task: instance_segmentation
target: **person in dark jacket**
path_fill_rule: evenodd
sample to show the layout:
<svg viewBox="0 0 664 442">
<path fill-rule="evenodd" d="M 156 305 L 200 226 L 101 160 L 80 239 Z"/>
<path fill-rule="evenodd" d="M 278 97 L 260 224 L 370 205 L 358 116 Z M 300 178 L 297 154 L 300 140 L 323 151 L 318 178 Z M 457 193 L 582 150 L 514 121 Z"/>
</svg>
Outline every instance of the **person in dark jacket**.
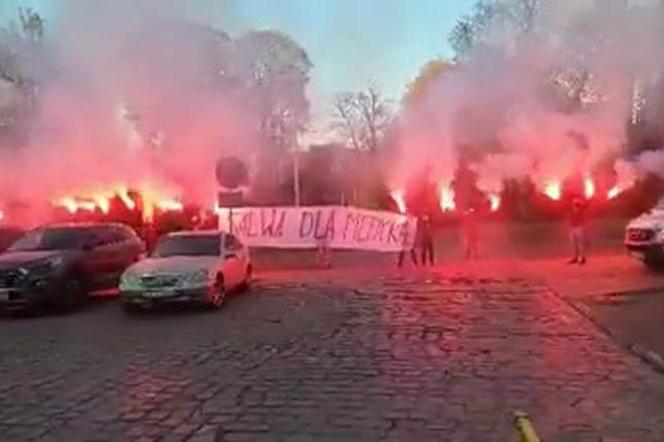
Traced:
<svg viewBox="0 0 664 442">
<path fill-rule="evenodd" d="M 421 248 L 421 261 L 422 265 L 426 265 L 428 260 L 430 265 L 434 266 L 434 256 L 433 233 L 431 220 L 428 215 L 425 215 L 420 218 L 418 232 L 420 237 L 419 240 L 419 244 Z"/>
</svg>

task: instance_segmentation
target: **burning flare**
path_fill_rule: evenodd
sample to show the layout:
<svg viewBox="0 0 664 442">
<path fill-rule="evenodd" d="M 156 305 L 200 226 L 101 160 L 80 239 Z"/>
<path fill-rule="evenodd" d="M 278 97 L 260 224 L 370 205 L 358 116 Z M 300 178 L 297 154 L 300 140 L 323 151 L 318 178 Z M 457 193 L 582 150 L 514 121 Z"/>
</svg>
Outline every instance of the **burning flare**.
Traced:
<svg viewBox="0 0 664 442">
<path fill-rule="evenodd" d="M 107 214 L 109 213 L 110 209 L 110 199 L 105 196 L 97 196 L 93 198 L 97 207 L 100 209 L 102 213 Z"/>
<path fill-rule="evenodd" d="M 613 199 L 616 197 L 625 190 L 625 189 L 620 186 L 616 185 L 615 185 L 608 191 L 607 196 L 608 199 Z"/>
<path fill-rule="evenodd" d="M 143 218 L 147 221 L 152 221 L 156 210 L 163 212 L 179 212 L 183 211 L 184 207 L 182 203 L 173 198 L 167 197 L 148 190 L 141 191 L 141 196 L 143 204 Z"/>
<path fill-rule="evenodd" d="M 136 206 L 136 202 L 129 196 L 128 191 L 126 188 L 121 187 L 116 190 L 117 195 L 128 209 L 131 210 L 135 210 Z"/>
<path fill-rule="evenodd" d="M 501 197 L 499 194 L 493 193 L 488 195 L 490 206 L 490 208 L 491 212 L 495 212 L 500 208 L 501 202 Z"/>
<path fill-rule="evenodd" d="M 78 205 L 75 199 L 67 197 L 55 202 L 53 206 L 65 208 L 67 210 L 72 214 L 77 212 L 78 210 Z"/>
<path fill-rule="evenodd" d="M 128 188 L 124 186 L 117 186 L 111 190 L 91 193 L 82 192 L 90 197 L 73 197 L 69 196 L 58 199 L 52 204 L 56 207 L 60 207 L 66 209 L 69 213 L 74 214 L 83 211 L 94 212 L 98 210 L 104 214 L 109 214 L 111 207 L 111 199 L 117 197 L 125 206 L 129 211 L 141 210 L 142 217 L 146 221 L 152 221 L 156 210 L 163 212 L 180 212 L 184 210 L 184 206 L 181 202 L 174 198 L 155 192 L 149 188 L 144 188 L 139 191 L 137 195 L 142 201 L 142 207 L 139 208 L 137 201 L 132 197 Z"/>
<path fill-rule="evenodd" d="M 54 206 L 61 207 L 65 209 L 72 214 L 76 213 L 80 211 L 86 211 L 93 212 L 99 207 L 102 212 L 107 213 L 103 211 L 106 207 L 106 205 L 103 207 L 99 206 L 96 202 L 88 199 L 81 199 L 69 197 L 65 197 L 54 203 Z"/>
<path fill-rule="evenodd" d="M 94 201 L 84 200 L 78 201 L 78 210 L 83 210 L 93 212 L 95 211 L 97 207 Z"/>
<path fill-rule="evenodd" d="M 160 210 L 165 212 L 170 211 L 176 212 L 180 212 L 184 210 L 184 207 L 182 203 L 176 200 L 172 199 L 163 199 L 156 202 L 156 207 Z"/>
<path fill-rule="evenodd" d="M 561 196 L 561 186 L 559 182 L 550 182 L 545 184 L 544 188 L 544 192 L 547 196 L 553 200 L 560 200 Z"/>
<path fill-rule="evenodd" d="M 630 180 L 632 181 L 620 182 L 615 184 L 607 193 L 607 198 L 609 199 L 613 199 L 615 198 L 623 192 L 631 187 L 635 184 L 635 180 Z"/>
<path fill-rule="evenodd" d="M 439 191 L 439 202 L 440 208 L 443 212 L 447 212 L 455 210 L 456 206 L 455 201 L 455 195 L 454 191 L 449 184 L 441 184 Z"/>
<path fill-rule="evenodd" d="M 595 184 L 592 178 L 587 176 L 584 180 L 584 195 L 587 199 L 591 199 L 595 195 L 596 189 Z"/>
<path fill-rule="evenodd" d="M 394 201 L 395 202 L 400 213 L 404 214 L 407 210 L 407 208 L 405 200 L 405 194 L 403 190 L 399 189 L 391 191 L 391 196 Z"/>
</svg>

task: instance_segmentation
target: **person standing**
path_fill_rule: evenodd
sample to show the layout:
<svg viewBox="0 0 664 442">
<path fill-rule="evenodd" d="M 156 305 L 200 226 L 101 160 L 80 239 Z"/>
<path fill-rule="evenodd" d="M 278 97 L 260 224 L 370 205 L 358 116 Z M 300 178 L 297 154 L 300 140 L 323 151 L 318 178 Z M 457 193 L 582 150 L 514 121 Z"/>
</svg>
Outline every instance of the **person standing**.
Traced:
<svg viewBox="0 0 664 442">
<path fill-rule="evenodd" d="M 570 235 L 570 240 L 572 244 L 574 255 L 568 262 L 570 264 L 578 264 L 582 265 L 586 263 L 586 231 L 585 227 L 586 221 L 586 217 L 585 213 L 587 206 L 587 204 L 576 196 L 572 201 L 569 219 Z"/>
<path fill-rule="evenodd" d="M 417 218 L 416 223 L 416 230 L 414 239 L 413 243 L 408 251 L 412 262 L 416 267 L 418 264 L 416 249 L 417 246 L 420 241 L 420 232 L 421 228 L 420 224 L 420 220 L 421 219 Z M 404 258 L 407 251 L 405 245 L 399 253 L 398 258 L 398 267 L 401 268 L 403 264 Z"/>
<path fill-rule="evenodd" d="M 431 218 L 427 215 L 423 215 L 420 220 L 420 227 L 419 229 L 421 253 L 421 261 L 422 265 L 426 265 L 428 260 L 430 265 L 434 266 L 434 253 L 433 236 Z"/>
<path fill-rule="evenodd" d="M 410 248 L 409 252 L 412 263 L 416 266 L 418 265 L 418 261 L 417 259 L 415 247 L 414 246 Z M 398 267 L 400 268 L 402 267 L 406 250 L 404 249 L 399 252 L 398 263 Z"/>
<path fill-rule="evenodd" d="M 317 258 L 318 266 L 323 269 L 330 269 L 332 266 L 332 259 L 330 247 L 329 242 L 327 235 L 317 240 Z"/>
<path fill-rule="evenodd" d="M 156 244 L 159 238 L 159 234 L 156 229 L 156 227 L 152 222 L 144 223 L 140 230 L 141 234 L 141 238 L 145 244 L 146 250 L 148 252 L 152 250 Z"/>
<path fill-rule="evenodd" d="M 465 251 L 466 260 L 477 259 L 478 257 L 478 225 L 479 221 L 477 212 L 474 206 L 470 206 L 464 213 L 463 224 L 463 231 Z"/>
</svg>

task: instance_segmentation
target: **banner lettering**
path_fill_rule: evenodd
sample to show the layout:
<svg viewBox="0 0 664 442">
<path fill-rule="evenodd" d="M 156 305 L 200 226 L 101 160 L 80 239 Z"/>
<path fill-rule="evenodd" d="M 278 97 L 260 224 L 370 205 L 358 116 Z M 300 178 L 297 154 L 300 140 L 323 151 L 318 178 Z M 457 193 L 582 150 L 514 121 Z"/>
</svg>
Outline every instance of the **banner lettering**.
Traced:
<svg viewBox="0 0 664 442">
<path fill-rule="evenodd" d="M 389 212 L 377 211 L 340 206 L 317 206 L 313 207 L 258 207 L 230 208 L 219 209 L 219 226 L 221 230 L 234 233 L 248 246 L 283 248 L 315 248 L 325 243 L 329 248 L 346 249 L 356 249 L 382 251 L 398 251 L 411 248 L 415 240 L 416 228 L 416 219 L 411 216 Z"/>
</svg>

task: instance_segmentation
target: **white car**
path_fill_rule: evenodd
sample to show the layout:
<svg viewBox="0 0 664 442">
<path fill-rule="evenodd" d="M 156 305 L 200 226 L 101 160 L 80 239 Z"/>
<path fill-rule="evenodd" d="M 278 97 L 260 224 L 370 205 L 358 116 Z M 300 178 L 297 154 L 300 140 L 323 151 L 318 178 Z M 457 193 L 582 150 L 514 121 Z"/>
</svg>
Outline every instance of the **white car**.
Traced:
<svg viewBox="0 0 664 442">
<path fill-rule="evenodd" d="M 120 291 L 123 304 L 126 310 L 135 311 L 151 307 L 158 303 L 179 302 L 201 303 L 213 308 L 221 308 L 228 292 L 248 287 L 252 273 L 252 266 L 248 250 L 234 235 L 218 231 L 186 231 L 169 234 L 161 238 L 150 255 L 127 269 L 122 276 L 120 283 Z"/>
<path fill-rule="evenodd" d="M 629 222 L 626 229 L 624 244 L 630 254 L 637 257 L 646 263 L 648 266 L 659 269 L 664 268 L 664 199 L 662 199 L 654 208 Z"/>
</svg>

